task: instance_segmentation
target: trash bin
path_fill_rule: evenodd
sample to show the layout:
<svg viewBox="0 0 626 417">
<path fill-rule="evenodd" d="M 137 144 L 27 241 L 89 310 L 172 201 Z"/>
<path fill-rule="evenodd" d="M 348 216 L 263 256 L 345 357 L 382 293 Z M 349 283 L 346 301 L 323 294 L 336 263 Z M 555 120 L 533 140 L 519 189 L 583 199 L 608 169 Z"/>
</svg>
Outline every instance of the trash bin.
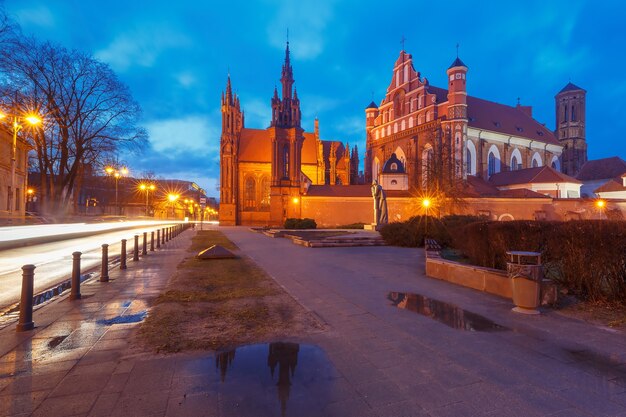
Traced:
<svg viewBox="0 0 626 417">
<path fill-rule="evenodd" d="M 540 300 L 541 282 L 543 277 L 541 261 L 541 254 L 537 252 L 515 251 L 506 252 L 509 257 L 507 264 L 507 269 L 508 275 L 511 280 L 513 299 L 515 306 L 512 311 L 525 314 L 539 314 L 538 308 L 540 304 Z"/>
</svg>

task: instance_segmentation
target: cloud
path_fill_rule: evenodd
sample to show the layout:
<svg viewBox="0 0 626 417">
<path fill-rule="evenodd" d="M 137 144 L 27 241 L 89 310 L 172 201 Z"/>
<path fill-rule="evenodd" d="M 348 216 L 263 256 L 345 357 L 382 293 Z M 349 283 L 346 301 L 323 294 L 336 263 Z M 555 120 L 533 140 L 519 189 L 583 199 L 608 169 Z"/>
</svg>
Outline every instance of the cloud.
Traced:
<svg viewBox="0 0 626 417">
<path fill-rule="evenodd" d="M 289 29 L 290 50 L 294 58 L 303 60 L 314 59 L 324 51 L 326 29 L 333 16 L 333 1 L 323 2 L 312 0 L 288 1 L 271 2 L 277 9 L 276 14 L 267 27 L 267 31 L 270 45 L 284 51 L 287 31 Z"/>
<path fill-rule="evenodd" d="M 45 5 L 38 5 L 17 10 L 15 14 L 21 25 L 33 25 L 48 28 L 55 27 L 55 18 L 52 12 Z"/>
<path fill-rule="evenodd" d="M 197 82 L 196 78 L 194 74 L 188 71 L 184 71 L 175 75 L 174 77 L 178 82 L 180 86 L 187 88 L 191 87 Z"/>
<path fill-rule="evenodd" d="M 330 111 L 338 107 L 342 103 L 339 99 L 328 97 L 316 95 L 305 95 L 300 97 L 301 107 L 303 115 L 303 118 L 312 118 L 316 117 L 322 113 Z"/>
<path fill-rule="evenodd" d="M 191 154 L 203 156 L 215 155 L 219 149 L 219 143 L 220 129 L 210 123 L 208 116 L 189 116 L 177 119 L 162 120 L 147 122 L 145 125 L 148 131 L 151 145 L 153 150 L 169 158 L 176 158 L 180 162 L 180 157 Z"/>
<path fill-rule="evenodd" d="M 95 53 L 95 57 L 111 65 L 116 71 L 123 72 L 134 66 L 148 67 L 153 67 L 160 55 L 167 50 L 177 48 L 185 48 L 191 44 L 191 40 L 186 36 L 159 24 L 154 24 L 149 28 L 140 28 L 120 34 L 105 48 L 100 50 Z"/>
</svg>

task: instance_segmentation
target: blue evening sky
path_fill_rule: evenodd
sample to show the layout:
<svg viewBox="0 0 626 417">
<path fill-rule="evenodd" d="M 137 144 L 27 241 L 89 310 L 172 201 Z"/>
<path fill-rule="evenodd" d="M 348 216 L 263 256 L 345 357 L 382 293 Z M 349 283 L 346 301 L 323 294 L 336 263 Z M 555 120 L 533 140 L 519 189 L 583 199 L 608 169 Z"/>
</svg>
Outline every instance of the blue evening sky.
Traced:
<svg viewBox="0 0 626 417">
<path fill-rule="evenodd" d="M 108 63 L 130 88 L 144 110 L 143 123 L 150 135 L 150 147 L 141 156 L 120 156 L 137 176 L 151 170 L 158 176 L 196 181 L 211 195 L 218 196 L 216 182 L 219 175 L 220 95 L 224 88 L 228 70 L 245 112 L 247 127 L 266 128 L 270 121 L 270 98 L 279 79 L 288 27 L 296 87 L 301 101 L 304 129 L 312 131 L 314 117 L 319 117 L 322 138 L 357 144 L 362 162 L 365 145 L 364 110 L 373 97 L 379 103 L 392 76 L 392 67 L 401 49 L 401 37 L 406 36 L 405 50 L 413 55 L 415 68 L 434 85 L 446 88 L 445 71 L 455 57 L 455 44 L 460 43 L 460 57 L 468 66 L 468 94 L 513 106 L 520 96 L 522 105 L 532 105 L 534 118 L 554 129 L 554 95 L 569 81 L 587 90 L 587 138 L 590 160 L 617 155 L 626 160 L 626 99 L 626 28 L 624 21 L 626 6 L 619 1 L 540 0 L 508 1 L 344 1 L 322 0 L 275 1 L 107 0 L 5 0 L 6 11 L 19 23 L 25 33 L 85 51 Z"/>
</svg>

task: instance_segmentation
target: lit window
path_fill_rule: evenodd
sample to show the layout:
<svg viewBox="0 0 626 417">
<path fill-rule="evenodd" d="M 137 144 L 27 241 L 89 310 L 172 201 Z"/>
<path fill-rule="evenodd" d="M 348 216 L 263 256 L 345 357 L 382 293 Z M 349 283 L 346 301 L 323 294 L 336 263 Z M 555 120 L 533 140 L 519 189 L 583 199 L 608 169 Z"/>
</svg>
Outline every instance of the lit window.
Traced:
<svg viewBox="0 0 626 417">
<path fill-rule="evenodd" d="M 494 154 L 490 152 L 488 156 L 488 176 L 491 176 L 496 173 L 496 158 Z"/>
<path fill-rule="evenodd" d="M 247 209 L 254 209 L 256 206 L 256 186 L 254 178 L 248 177 L 245 182 L 244 201 L 244 207 Z"/>
</svg>

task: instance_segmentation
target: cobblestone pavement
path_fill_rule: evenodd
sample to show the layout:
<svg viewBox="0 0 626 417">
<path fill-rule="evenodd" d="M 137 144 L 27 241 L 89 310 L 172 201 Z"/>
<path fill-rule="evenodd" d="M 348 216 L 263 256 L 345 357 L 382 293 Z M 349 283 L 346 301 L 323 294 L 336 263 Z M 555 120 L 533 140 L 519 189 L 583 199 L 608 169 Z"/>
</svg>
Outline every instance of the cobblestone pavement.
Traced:
<svg viewBox="0 0 626 417">
<path fill-rule="evenodd" d="M 308 248 L 295 245 L 286 239 L 271 239 L 242 227 L 220 228 L 223 232 L 317 318 L 326 325 L 323 332 L 258 346 L 243 347 L 217 355 L 207 352 L 163 356 L 139 354 L 128 347 L 128 340 L 146 314 L 148 301 L 160 292 L 186 253 L 193 231 L 185 232 L 139 262 L 130 262 L 128 271 L 112 270 L 110 283 L 90 282 L 82 287 L 83 300 L 71 302 L 65 296 L 34 312 L 35 331 L 16 333 L 13 325 L 0 331 L 0 416 L 403 416 L 626 416 L 626 336 L 623 332 L 601 328 L 546 311 L 540 316 L 524 316 L 511 312 L 510 301 L 424 277 L 423 251 L 396 247 Z"/>
</svg>

